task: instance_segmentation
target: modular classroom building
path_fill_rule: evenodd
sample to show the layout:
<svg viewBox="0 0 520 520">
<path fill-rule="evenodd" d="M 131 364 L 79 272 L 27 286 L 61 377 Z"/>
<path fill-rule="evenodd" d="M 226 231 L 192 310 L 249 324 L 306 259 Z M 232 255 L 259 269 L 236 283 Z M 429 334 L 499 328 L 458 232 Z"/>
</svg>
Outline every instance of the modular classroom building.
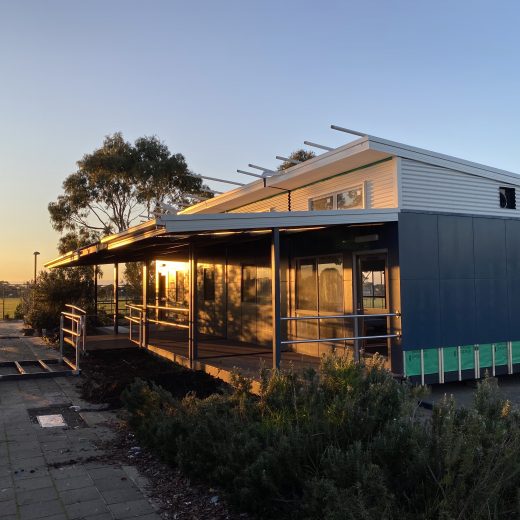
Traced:
<svg viewBox="0 0 520 520">
<path fill-rule="evenodd" d="M 436 383 L 481 377 L 484 373 L 501 374 L 520 372 L 520 210 L 516 205 L 515 191 L 520 185 L 520 175 L 372 136 L 365 136 L 286 169 L 187 208 L 175 215 L 165 215 L 48 262 L 47 267 L 143 262 L 143 299 L 130 309 L 135 341 L 144 347 L 153 346 L 151 328 L 171 330 L 175 327 L 186 330 L 186 358 L 192 366 L 197 360 L 200 336 L 224 339 L 237 347 L 253 344 L 272 351 L 275 368 L 286 351 L 317 357 L 331 350 L 353 349 L 355 356 L 382 355 L 392 372 L 422 383 Z M 155 266 L 155 288 L 150 289 L 149 270 Z"/>
</svg>

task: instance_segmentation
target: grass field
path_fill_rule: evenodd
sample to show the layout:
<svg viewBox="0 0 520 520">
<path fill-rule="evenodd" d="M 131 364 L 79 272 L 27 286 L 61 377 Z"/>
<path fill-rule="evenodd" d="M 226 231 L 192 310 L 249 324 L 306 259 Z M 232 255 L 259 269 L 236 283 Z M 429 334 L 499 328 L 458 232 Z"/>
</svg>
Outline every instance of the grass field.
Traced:
<svg viewBox="0 0 520 520">
<path fill-rule="evenodd" d="M 14 313 L 17 306 L 21 301 L 21 298 L 18 297 L 14 298 L 8 298 L 2 299 L 0 296 L 0 318 L 5 317 L 7 314 L 11 320 L 14 316 Z"/>
</svg>

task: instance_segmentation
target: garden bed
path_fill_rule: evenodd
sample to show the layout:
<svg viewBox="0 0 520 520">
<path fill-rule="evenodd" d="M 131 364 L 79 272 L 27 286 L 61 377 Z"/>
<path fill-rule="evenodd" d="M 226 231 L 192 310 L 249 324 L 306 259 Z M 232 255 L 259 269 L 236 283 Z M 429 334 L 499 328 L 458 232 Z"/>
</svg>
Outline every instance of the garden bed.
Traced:
<svg viewBox="0 0 520 520">
<path fill-rule="evenodd" d="M 136 348 L 93 351 L 81 359 L 82 378 L 80 383 L 82 398 L 93 403 L 107 403 L 112 408 L 117 408 L 121 406 L 120 395 L 125 388 L 137 378 L 152 382 L 164 388 L 173 395 L 180 398 L 191 392 L 198 397 L 203 398 L 213 394 L 222 392 L 227 385 L 221 381 L 210 376 L 203 372 L 189 370 L 175 363 L 161 359 L 143 350 Z"/>
</svg>

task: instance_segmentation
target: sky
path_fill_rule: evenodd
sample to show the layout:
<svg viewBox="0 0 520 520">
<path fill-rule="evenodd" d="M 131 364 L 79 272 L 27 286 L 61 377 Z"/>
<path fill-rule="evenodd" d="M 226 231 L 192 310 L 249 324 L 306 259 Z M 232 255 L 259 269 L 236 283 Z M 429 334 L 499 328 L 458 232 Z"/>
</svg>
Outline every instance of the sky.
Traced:
<svg viewBox="0 0 520 520">
<path fill-rule="evenodd" d="M 49 222 L 47 205 L 61 193 L 62 181 L 76 169 L 76 161 L 102 144 L 104 136 L 120 130 L 128 141 L 155 134 L 174 152 L 183 154 L 194 172 L 246 182 L 235 171 L 252 163 L 275 168 L 275 155 L 287 155 L 308 140 L 336 147 L 346 142 L 349 136 L 329 129 L 334 124 L 520 173 L 517 149 L 520 136 L 520 31 L 520 4 L 513 1 L 336 1 L 250 0 L 246 1 L 72 0 L 0 0 L 0 279 L 18 282 L 32 279 L 33 251 L 40 251 L 39 264 L 55 257 L 58 236 Z M 210 182 L 214 190 L 227 187 Z"/>
</svg>

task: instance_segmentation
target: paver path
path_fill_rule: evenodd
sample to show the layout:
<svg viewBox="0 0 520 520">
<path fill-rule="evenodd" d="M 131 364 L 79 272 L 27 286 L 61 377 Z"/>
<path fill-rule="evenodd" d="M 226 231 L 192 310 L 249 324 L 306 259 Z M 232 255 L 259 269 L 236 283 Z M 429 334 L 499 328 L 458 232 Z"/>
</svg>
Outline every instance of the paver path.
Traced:
<svg viewBox="0 0 520 520">
<path fill-rule="evenodd" d="M 0 520 L 34 520 L 38 519 L 55 520 L 96 520 L 138 518 L 142 520 L 159 520 L 158 515 L 141 490 L 144 483 L 133 467 L 112 464 L 104 460 L 103 453 L 96 443 L 113 437 L 113 431 L 105 425 L 106 420 L 112 417 L 109 412 L 93 411 L 91 405 L 81 400 L 75 387 L 77 379 L 73 377 L 59 377 L 50 379 L 34 379 L 0 382 Z M 80 407 L 80 414 L 86 425 L 76 428 L 66 427 L 43 428 L 31 421 L 28 410 L 60 404 L 72 404 Z M 4 330 L 0 321 L 0 337 L 5 334 Z"/>
</svg>

